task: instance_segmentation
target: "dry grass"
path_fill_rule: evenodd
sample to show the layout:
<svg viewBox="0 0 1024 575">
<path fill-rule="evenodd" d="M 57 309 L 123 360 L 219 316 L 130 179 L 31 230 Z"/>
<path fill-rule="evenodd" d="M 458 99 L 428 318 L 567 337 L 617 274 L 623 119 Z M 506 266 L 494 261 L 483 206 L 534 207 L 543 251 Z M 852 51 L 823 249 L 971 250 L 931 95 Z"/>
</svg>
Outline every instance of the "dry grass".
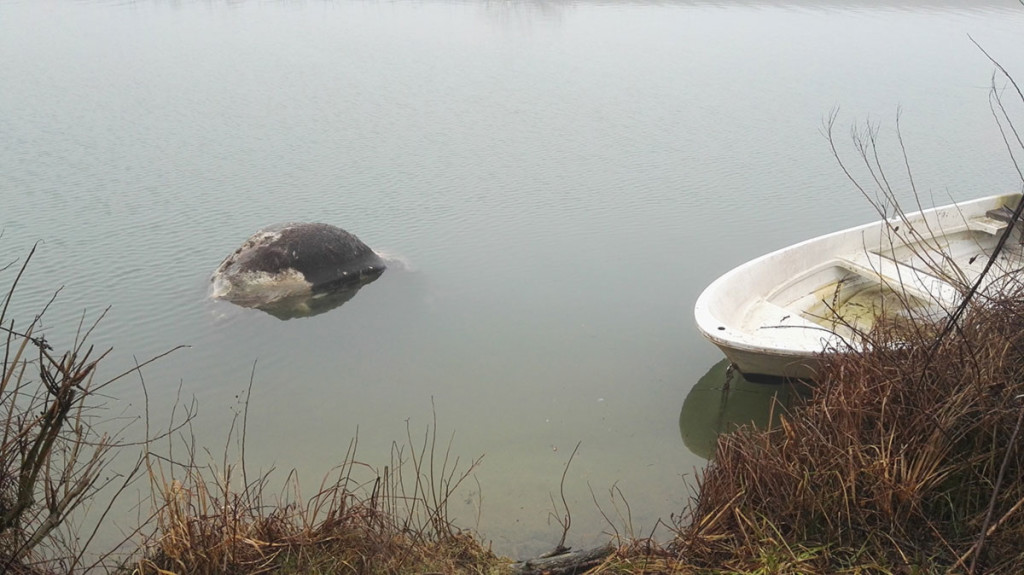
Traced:
<svg viewBox="0 0 1024 575">
<path fill-rule="evenodd" d="M 157 530 L 132 568 L 140 574 L 323 573 L 491 573 L 504 571 L 509 562 L 498 558 L 470 532 L 454 528 L 447 515 L 447 504 L 454 491 L 470 476 L 480 460 L 473 461 L 462 471 L 457 460 L 450 460 L 451 439 L 442 453 L 437 445 L 436 422 L 418 443 L 409 432 L 407 445 L 393 445 L 391 464 L 378 471 L 355 461 L 356 442 L 352 441 L 345 459 L 329 481 L 323 482 L 313 496 L 303 499 L 297 476 L 290 474 L 283 496 L 267 502 L 268 475 L 248 481 L 242 464 L 199 465 L 191 440 L 185 443 L 188 461 L 173 463 L 150 454 L 150 475 L 157 507 Z"/>
<path fill-rule="evenodd" d="M 758 555 L 769 547 L 789 561 L 809 562 L 810 572 L 837 572 L 872 565 L 887 571 L 970 570 L 975 561 L 987 572 L 1024 573 L 1024 512 L 1024 451 L 1018 446 L 1024 398 L 1024 291 L 970 310 L 960 328 L 943 339 L 937 347 L 897 345 L 861 355 L 835 355 L 810 399 L 790 411 L 775 430 L 747 430 L 721 438 L 716 457 L 702 478 L 690 525 L 683 529 L 677 543 L 680 552 L 706 565 L 725 564 L 739 568 L 762 562 Z"/>
<path fill-rule="evenodd" d="M 1024 573 L 1024 449 L 1020 449 L 1021 422 L 1024 417 L 1024 289 L 1020 285 L 990 298 L 976 298 L 959 321 L 946 332 L 940 323 L 934 330 L 881 329 L 869 334 L 871 352 L 833 354 L 812 396 L 789 409 L 775 429 L 745 430 L 720 438 L 717 455 L 701 479 L 689 526 L 682 527 L 675 546 L 681 554 L 704 565 L 725 565 L 743 571 L 765 563 L 766 550 L 788 565 L 778 572 L 853 572 L 865 569 L 887 572 L 957 572 Z"/>
</svg>

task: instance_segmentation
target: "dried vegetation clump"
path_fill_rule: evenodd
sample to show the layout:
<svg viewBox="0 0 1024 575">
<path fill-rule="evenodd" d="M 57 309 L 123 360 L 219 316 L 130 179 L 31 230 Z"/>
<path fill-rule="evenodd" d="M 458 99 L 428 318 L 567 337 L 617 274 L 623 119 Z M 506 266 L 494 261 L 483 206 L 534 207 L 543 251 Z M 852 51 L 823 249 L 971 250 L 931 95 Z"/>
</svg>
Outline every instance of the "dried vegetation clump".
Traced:
<svg viewBox="0 0 1024 575">
<path fill-rule="evenodd" d="M 715 458 L 701 480 L 690 525 L 683 529 L 676 543 L 683 555 L 706 565 L 725 564 L 742 570 L 772 554 L 791 565 L 794 572 L 841 572 L 869 565 L 884 572 L 937 571 L 1024 573 L 1024 453 L 1020 435 L 1024 406 L 1024 292 L 1019 290 L 970 309 L 960 326 L 934 346 L 898 345 L 876 347 L 874 352 L 833 355 L 821 382 L 771 430 L 744 430 L 721 438 Z"/>
<path fill-rule="evenodd" d="M 454 527 L 447 512 L 449 498 L 477 465 L 475 461 L 463 472 L 446 456 L 435 459 L 436 437 L 431 430 L 416 448 L 410 434 L 408 446 L 394 446 L 392 464 L 379 473 L 355 461 L 355 441 L 333 480 L 322 484 L 314 495 L 303 501 L 297 476 L 291 475 L 284 496 L 266 500 L 267 474 L 248 482 L 243 465 L 201 466 L 190 457 L 189 463 L 166 465 L 151 461 L 150 474 L 157 505 L 156 529 L 143 554 L 132 563 L 133 572 L 143 574 L 325 573 L 340 574 L 411 573 L 496 573 L 508 565 L 471 533 Z M 367 475 L 369 480 L 358 480 L 357 475 Z"/>
</svg>

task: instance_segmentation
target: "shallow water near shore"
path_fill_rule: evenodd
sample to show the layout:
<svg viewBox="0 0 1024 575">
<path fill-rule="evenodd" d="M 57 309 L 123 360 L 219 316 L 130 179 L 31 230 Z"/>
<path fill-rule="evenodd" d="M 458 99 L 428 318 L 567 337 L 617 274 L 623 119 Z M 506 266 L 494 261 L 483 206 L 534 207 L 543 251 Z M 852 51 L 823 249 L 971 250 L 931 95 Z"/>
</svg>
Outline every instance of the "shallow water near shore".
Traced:
<svg viewBox="0 0 1024 575">
<path fill-rule="evenodd" d="M 1019 189 L 987 102 L 993 66 L 968 39 L 968 33 L 1013 73 L 1024 78 L 1024 10 L 1017 2 L 836 2 L 306 2 L 232 3 L 0 2 L 0 145 L 0 266 L 40 246 L 14 300 L 16 317 L 26 322 L 61 284 L 65 287 L 43 323 L 53 343 L 70 340 L 84 308 L 90 318 L 112 305 L 93 342 L 115 348 L 105 367 L 110 375 L 177 345 L 190 345 L 144 370 L 151 411 L 159 421 L 181 397 L 197 399 L 196 438 L 217 454 L 254 373 L 246 446 L 249 470 L 275 468 L 278 481 L 293 467 L 312 490 L 358 436 L 358 458 L 376 467 L 388 464 L 392 443 L 421 438 L 434 419 L 462 465 L 483 454 L 476 476 L 450 507 L 457 521 L 494 541 L 494 550 L 521 557 L 553 548 L 562 531 L 548 516 L 569 454 L 581 442 L 564 484 L 574 523 L 567 543 L 584 547 L 612 532 L 592 500 L 596 498 L 619 532 L 643 536 L 683 507 L 707 453 L 681 442 L 681 411 L 691 389 L 722 357 L 693 327 L 692 306 L 701 289 L 721 273 L 770 249 L 877 218 L 872 208 L 842 176 L 821 133 L 823 119 L 838 105 L 841 127 L 871 119 L 892 156 L 894 181 L 903 182 L 893 127 L 898 108 L 918 191 L 934 204 Z M 336 310 L 290 321 L 208 298 L 210 275 L 223 258 L 260 227 L 284 221 L 320 221 L 346 228 L 376 250 L 400 261 Z M 138 380 L 110 387 L 112 413 L 133 412 L 144 400 Z M 718 410 L 722 398 L 703 391 L 707 414 Z M 629 511 L 609 494 L 613 486 L 628 498 Z"/>
</svg>

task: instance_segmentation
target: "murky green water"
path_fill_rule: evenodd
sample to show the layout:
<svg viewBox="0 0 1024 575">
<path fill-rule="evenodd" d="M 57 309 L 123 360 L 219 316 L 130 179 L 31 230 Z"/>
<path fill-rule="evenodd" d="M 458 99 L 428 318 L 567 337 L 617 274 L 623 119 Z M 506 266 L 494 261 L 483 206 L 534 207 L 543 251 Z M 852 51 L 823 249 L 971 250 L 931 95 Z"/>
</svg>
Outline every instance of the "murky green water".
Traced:
<svg viewBox="0 0 1024 575">
<path fill-rule="evenodd" d="M 1024 77 L 1024 10 L 1017 3 L 869 2 L 396 2 L 2 2 L 0 8 L 0 254 L 6 262 L 42 242 L 16 301 L 21 314 L 34 312 L 58 284 L 66 286 L 46 322 L 54 341 L 67 334 L 84 308 L 91 314 L 112 306 L 95 343 L 114 346 L 109 373 L 182 343 L 192 346 L 145 370 L 152 413 L 166 418 L 178 394 L 198 399 L 198 438 L 217 452 L 257 362 L 247 439 L 249 469 L 276 467 L 278 480 L 292 467 L 312 486 L 338 460 L 358 432 L 361 460 L 386 465 L 391 444 L 430 425 L 434 404 L 443 438 L 455 431 L 455 452 L 464 461 L 483 454 L 478 493 L 459 500 L 452 511 L 479 528 L 501 552 L 523 555 L 553 546 L 561 529 L 546 517 L 574 444 L 583 442 L 565 482 L 574 522 L 568 543 L 584 546 L 608 530 L 589 493 L 606 503 L 613 484 L 628 497 L 636 534 L 682 508 L 705 453 L 680 441 L 679 413 L 691 389 L 721 357 L 693 328 L 691 309 L 697 295 L 714 277 L 746 259 L 807 237 L 874 219 L 873 211 L 842 177 L 820 132 L 823 119 L 838 105 L 842 126 L 868 119 L 880 123 L 884 149 L 895 149 L 892 128 L 898 106 L 918 189 L 938 202 L 1018 189 L 987 104 L 992 66 L 968 40 L 969 33 L 1008 68 Z M 207 299 L 208 277 L 220 260 L 262 225 L 291 220 L 324 221 L 347 229 L 403 263 L 330 313 L 288 321 Z M 137 410 L 143 395 L 136 380 L 110 391 L 113 412 Z M 704 409 L 713 414 L 721 401 L 711 393 Z"/>
</svg>

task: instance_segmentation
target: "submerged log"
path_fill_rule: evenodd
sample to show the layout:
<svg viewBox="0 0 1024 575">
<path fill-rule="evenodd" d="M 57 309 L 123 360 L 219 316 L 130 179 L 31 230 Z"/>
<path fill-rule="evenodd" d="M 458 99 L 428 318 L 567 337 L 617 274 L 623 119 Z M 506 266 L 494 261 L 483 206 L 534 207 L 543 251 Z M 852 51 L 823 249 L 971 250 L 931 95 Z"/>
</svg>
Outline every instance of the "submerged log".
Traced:
<svg viewBox="0 0 1024 575">
<path fill-rule="evenodd" d="M 594 548 L 567 552 L 554 556 L 544 557 L 544 556 L 515 563 L 512 567 L 512 573 L 516 575 L 573 575 L 581 573 L 602 563 L 616 548 L 609 542 L 608 544 Z"/>
</svg>

